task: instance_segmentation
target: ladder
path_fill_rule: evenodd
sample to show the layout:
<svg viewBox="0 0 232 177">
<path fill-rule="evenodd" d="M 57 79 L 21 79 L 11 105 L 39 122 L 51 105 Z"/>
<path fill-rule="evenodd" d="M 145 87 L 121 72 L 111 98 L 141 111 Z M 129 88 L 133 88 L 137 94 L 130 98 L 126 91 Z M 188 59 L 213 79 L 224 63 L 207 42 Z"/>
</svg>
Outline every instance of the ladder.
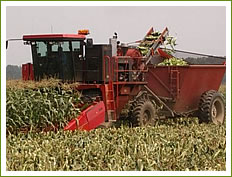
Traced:
<svg viewBox="0 0 232 177">
<path fill-rule="evenodd" d="M 110 81 L 109 84 L 108 83 L 105 87 L 106 105 L 108 120 L 111 122 L 115 122 L 116 120 L 116 107 L 115 103 L 113 85 L 112 81 Z"/>
<path fill-rule="evenodd" d="M 180 91 L 180 86 L 179 75 L 180 73 L 177 67 L 175 66 L 171 66 L 170 75 L 170 86 L 171 96 L 172 94 L 173 98 L 177 98 L 178 100 Z"/>
</svg>

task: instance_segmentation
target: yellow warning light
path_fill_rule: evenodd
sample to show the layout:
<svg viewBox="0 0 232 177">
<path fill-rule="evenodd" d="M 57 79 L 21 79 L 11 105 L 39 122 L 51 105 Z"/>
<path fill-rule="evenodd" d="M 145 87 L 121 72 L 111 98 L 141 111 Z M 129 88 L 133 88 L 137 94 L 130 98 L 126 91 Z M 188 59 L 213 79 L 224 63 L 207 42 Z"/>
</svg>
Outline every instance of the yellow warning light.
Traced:
<svg viewBox="0 0 232 177">
<path fill-rule="evenodd" d="M 89 34 L 89 30 L 88 29 L 84 29 L 82 30 L 78 30 L 78 34 L 83 35 L 88 35 Z"/>
</svg>

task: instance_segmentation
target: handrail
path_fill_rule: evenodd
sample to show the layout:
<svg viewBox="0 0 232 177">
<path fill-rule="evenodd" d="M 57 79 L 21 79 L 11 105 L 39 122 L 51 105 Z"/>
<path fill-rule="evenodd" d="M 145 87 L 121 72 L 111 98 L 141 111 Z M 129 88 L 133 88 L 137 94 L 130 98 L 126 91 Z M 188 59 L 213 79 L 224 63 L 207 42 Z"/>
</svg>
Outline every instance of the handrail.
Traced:
<svg viewBox="0 0 232 177">
<path fill-rule="evenodd" d="M 103 58 L 103 71 L 104 83 L 106 83 L 106 60 L 108 60 L 108 69 L 109 81 L 112 80 L 112 75 L 111 74 L 113 73 L 110 72 L 111 68 L 110 69 L 111 64 L 110 60 L 112 59 L 108 56 L 106 54 Z"/>
<path fill-rule="evenodd" d="M 115 66 L 114 71 L 116 74 L 116 78 L 115 82 L 122 82 L 119 79 L 119 73 L 130 74 L 130 73 L 138 75 L 136 74 L 139 73 L 144 73 L 148 72 L 148 68 L 138 69 L 140 68 L 135 69 L 127 68 L 123 69 L 119 69 L 119 64 L 125 64 L 125 66 L 129 66 L 128 65 L 132 60 L 132 64 L 135 59 L 135 57 L 125 56 L 126 57 L 119 56 L 117 56 L 113 58 L 116 64 L 116 68 Z M 128 79 L 129 80 L 125 82 L 141 82 L 141 80 L 138 80 L 136 79 L 132 81 Z M 144 58 L 145 57 L 136 57 L 136 59 L 140 59 L 140 60 Z M 119 63 L 120 58 L 121 59 L 124 61 L 121 63 Z M 141 62 L 144 63 L 144 61 Z"/>
<path fill-rule="evenodd" d="M 115 70 L 115 72 L 148 72 L 148 69 L 144 70 Z"/>
</svg>

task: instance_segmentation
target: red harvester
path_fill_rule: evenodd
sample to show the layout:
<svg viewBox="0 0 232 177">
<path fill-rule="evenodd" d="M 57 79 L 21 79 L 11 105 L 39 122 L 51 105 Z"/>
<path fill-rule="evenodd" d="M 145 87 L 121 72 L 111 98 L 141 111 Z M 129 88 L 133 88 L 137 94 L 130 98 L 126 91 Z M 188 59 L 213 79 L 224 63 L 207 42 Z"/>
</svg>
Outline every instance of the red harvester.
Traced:
<svg viewBox="0 0 232 177">
<path fill-rule="evenodd" d="M 147 54 L 143 56 L 138 48 L 134 46 L 121 45 L 117 40 L 117 36 L 112 37 L 109 44 L 93 44 L 93 39 L 87 38 L 88 30 L 80 30 L 78 34 L 58 34 L 36 35 L 24 35 L 23 39 L 27 44 L 31 45 L 32 52 L 33 66 L 30 64 L 23 65 L 23 79 L 28 80 L 33 79 L 37 82 L 46 76 L 59 78 L 66 82 L 78 82 L 76 89 L 82 93 L 83 101 L 89 103 L 89 106 L 77 117 L 72 120 L 65 128 L 65 130 L 73 130 L 77 129 L 86 130 L 90 130 L 100 126 L 107 126 L 119 119 L 121 111 L 128 102 L 130 106 L 129 118 L 133 124 L 143 126 L 149 124 L 153 124 L 156 119 L 161 119 L 171 117 L 194 115 L 198 116 L 201 121 L 211 121 L 217 124 L 223 124 L 225 117 L 225 104 L 221 94 L 217 92 L 221 83 L 226 67 L 224 64 L 209 65 L 169 66 L 156 66 L 152 63 L 157 63 L 157 54 L 159 59 L 172 57 L 160 48 L 168 36 L 168 30 L 166 27 L 155 41 L 154 41 Z M 145 37 L 149 35 L 154 31 L 152 27 Z"/>
</svg>

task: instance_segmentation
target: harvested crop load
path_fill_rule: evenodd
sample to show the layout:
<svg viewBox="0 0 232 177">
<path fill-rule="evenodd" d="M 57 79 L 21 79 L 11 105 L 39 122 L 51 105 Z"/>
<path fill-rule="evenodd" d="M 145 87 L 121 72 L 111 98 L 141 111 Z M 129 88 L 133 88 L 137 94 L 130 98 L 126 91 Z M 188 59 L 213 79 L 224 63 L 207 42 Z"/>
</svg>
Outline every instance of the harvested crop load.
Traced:
<svg viewBox="0 0 232 177">
<path fill-rule="evenodd" d="M 159 38 L 161 34 L 159 31 L 154 31 L 156 32 L 152 32 L 145 37 L 143 41 L 139 44 L 138 48 L 143 56 L 145 56 L 148 52 L 149 50 L 152 46 Z M 173 49 L 171 50 L 174 50 L 174 46 L 178 45 L 176 43 L 176 38 L 172 37 L 173 36 L 169 36 L 165 39 L 164 44 L 165 48 L 167 47 L 165 46 L 169 46 Z"/>
<path fill-rule="evenodd" d="M 171 57 L 173 58 L 166 59 L 162 62 L 157 65 L 160 66 L 186 66 L 189 64 L 187 62 L 182 59 L 177 59 L 179 58 Z"/>
</svg>

